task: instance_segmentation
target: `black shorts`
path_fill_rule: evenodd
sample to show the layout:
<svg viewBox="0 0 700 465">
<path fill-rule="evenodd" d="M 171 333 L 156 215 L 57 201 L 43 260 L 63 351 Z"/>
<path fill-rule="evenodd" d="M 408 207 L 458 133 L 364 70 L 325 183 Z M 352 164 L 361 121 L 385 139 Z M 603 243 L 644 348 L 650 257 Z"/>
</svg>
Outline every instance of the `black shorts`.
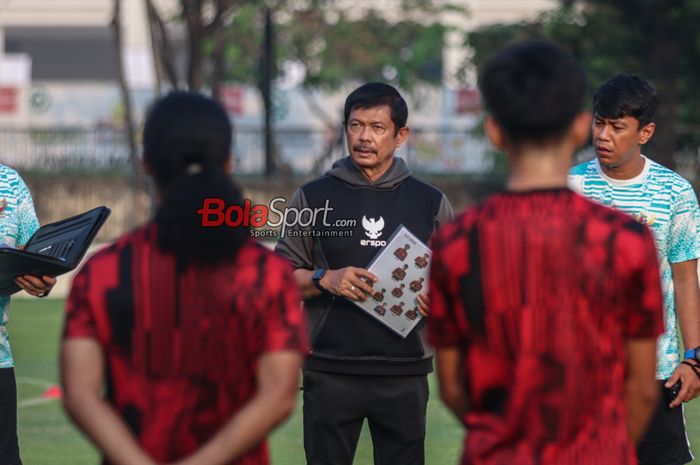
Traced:
<svg viewBox="0 0 700 465">
<path fill-rule="evenodd" d="M 692 461 L 693 457 L 690 451 L 688 439 L 686 433 L 683 411 L 683 405 L 672 409 L 667 406 L 663 395 L 664 381 L 659 381 L 662 392 L 659 404 L 644 436 L 637 447 L 637 455 L 640 465 L 681 465 Z"/>
<path fill-rule="evenodd" d="M 21 465 L 18 443 L 17 432 L 17 403 L 15 377 L 13 368 L 2 368 L 0 371 L 0 456 L 3 465 Z"/>
</svg>

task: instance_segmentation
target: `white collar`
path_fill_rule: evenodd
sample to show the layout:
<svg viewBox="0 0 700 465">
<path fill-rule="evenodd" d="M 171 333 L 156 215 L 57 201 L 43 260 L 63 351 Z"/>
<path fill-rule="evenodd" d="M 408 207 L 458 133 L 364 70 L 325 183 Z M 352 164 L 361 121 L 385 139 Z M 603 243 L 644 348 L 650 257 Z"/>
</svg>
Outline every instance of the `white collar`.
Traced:
<svg viewBox="0 0 700 465">
<path fill-rule="evenodd" d="M 598 173 L 602 178 L 611 184 L 615 186 L 628 186 L 642 183 L 647 175 L 650 169 L 651 163 L 649 159 L 643 155 L 640 156 L 644 159 L 644 167 L 641 173 L 633 178 L 625 179 L 618 179 L 612 178 L 605 174 L 601 167 L 598 159 L 595 159 L 595 166 Z"/>
</svg>

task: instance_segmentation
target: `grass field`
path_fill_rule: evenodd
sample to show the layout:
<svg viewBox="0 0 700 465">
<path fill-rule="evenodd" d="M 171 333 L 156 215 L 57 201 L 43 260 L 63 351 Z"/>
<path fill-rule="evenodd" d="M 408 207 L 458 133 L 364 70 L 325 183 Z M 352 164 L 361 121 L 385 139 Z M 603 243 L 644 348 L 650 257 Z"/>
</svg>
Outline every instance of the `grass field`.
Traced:
<svg viewBox="0 0 700 465">
<path fill-rule="evenodd" d="M 18 407 L 19 437 L 24 465 L 94 465 L 99 463 L 99 456 L 92 447 L 75 429 L 65 416 L 58 401 L 42 399 L 42 394 L 46 387 L 57 383 L 57 350 L 62 324 L 63 300 L 23 300 L 17 299 L 12 302 L 11 318 L 9 329 L 15 358 L 18 387 Z M 429 405 L 426 445 L 426 465 L 451 465 L 457 463 L 462 435 L 461 427 L 447 412 L 437 397 L 433 379 L 431 379 L 431 398 Z M 270 442 L 273 465 L 303 465 L 304 461 L 301 425 L 301 403 L 297 403 L 297 411 L 284 425 L 273 434 Z M 690 442 L 700 446 L 700 400 L 690 404 L 686 410 L 686 418 Z M 360 465 L 372 464 L 371 444 L 365 427 L 354 463 Z M 693 462 L 700 465 L 700 459 Z"/>
</svg>

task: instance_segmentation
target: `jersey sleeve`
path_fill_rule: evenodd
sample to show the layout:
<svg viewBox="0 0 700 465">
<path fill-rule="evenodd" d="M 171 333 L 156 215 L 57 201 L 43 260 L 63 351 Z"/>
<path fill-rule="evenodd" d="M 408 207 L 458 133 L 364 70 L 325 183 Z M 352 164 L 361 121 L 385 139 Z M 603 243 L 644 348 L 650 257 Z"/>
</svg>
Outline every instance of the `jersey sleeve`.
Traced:
<svg viewBox="0 0 700 465">
<path fill-rule="evenodd" d="M 292 265 L 294 269 L 313 269 L 313 237 L 304 235 L 292 235 L 286 234 L 280 236 L 277 244 L 274 250 L 289 261 Z M 309 207 L 302 189 L 298 189 L 294 194 L 291 200 L 288 208 L 295 208 L 298 210 Z M 309 231 L 309 226 L 301 228 Z"/>
<path fill-rule="evenodd" d="M 16 245 L 20 246 L 26 244 L 39 227 L 39 225 L 30 191 L 21 177 L 18 176 L 18 194 L 16 216 L 18 224 Z"/>
<path fill-rule="evenodd" d="M 582 195 L 583 194 L 585 177 L 590 162 L 585 162 L 570 168 L 568 175 L 568 187 L 575 192 Z"/>
<path fill-rule="evenodd" d="M 695 259 L 700 257 L 700 212 L 697 199 L 692 187 L 688 185 L 685 189 L 681 191 L 673 206 L 671 221 L 669 238 L 668 259 L 670 263 L 677 263 Z"/>
<path fill-rule="evenodd" d="M 265 295 L 258 303 L 263 304 L 259 308 L 262 315 L 261 323 L 257 328 L 256 339 L 260 345 L 258 352 L 263 353 L 284 350 L 291 350 L 304 353 L 308 352 L 308 346 L 305 319 L 301 306 L 301 297 L 294 280 L 290 266 L 282 259 L 269 253 L 272 258 L 267 260 L 267 264 L 264 271 L 264 288 L 258 290 Z"/>
<path fill-rule="evenodd" d="M 66 303 L 66 312 L 63 336 L 64 339 L 73 338 L 85 338 L 98 339 L 98 335 L 96 323 L 90 302 L 88 297 L 90 289 L 88 276 L 90 268 L 86 266 L 77 274 L 73 281 L 71 290 Z"/>
<path fill-rule="evenodd" d="M 629 338 L 655 338 L 664 332 L 663 309 L 663 297 L 656 250 L 653 238 L 650 231 L 644 226 L 637 240 L 622 239 L 628 249 L 627 254 L 634 254 L 636 258 L 629 277 L 626 281 L 627 287 L 626 299 L 623 303 L 625 315 L 624 326 L 625 336 Z"/>
<path fill-rule="evenodd" d="M 429 342 L 435 347 L 461 346 L 468 336 L 463 305 L 459 289 L 460 278 L 466 262 L 456 264 L 454 260 L 468 260 L 468 246 L 465 236 L 459 235 L 455 223 L 450 223 L 438 232 L 433 240 L 433 247 L 429 280 L 430 313 L 428 319 L 428 332 Z"/>
</svg>

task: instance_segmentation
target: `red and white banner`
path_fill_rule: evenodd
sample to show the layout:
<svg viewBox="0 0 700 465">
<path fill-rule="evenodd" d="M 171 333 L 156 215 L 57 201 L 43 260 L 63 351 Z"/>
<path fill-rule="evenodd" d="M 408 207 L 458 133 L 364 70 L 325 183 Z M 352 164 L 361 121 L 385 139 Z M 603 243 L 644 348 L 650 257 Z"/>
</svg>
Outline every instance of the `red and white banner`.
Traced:
<svg viewBox="0 0 700 465">
<path fill-rule="evenodd" d="M 242 88 L 238 86 L 223 86 L 221 90 L 221 94 L 220 96 L 222 103 L 227 111 L 236 115 L 240 115 L 244 113 L 244 93 Z"/>
<path fill-rule="evenodd" d="M 18 112 L 19 100 L 19 92 L 18 88 L 14 87 L 0 87 L 0 114 L 10 114 Z"/>
<path fill-rule="evenodd" d="M 455 112 L 459 114 L 474 113 L 481 112 L 482 108 L 481 96 L 478 90 L 472 89 L 458 89 L 456 97 L 456 105 Z"/>
</svg>

